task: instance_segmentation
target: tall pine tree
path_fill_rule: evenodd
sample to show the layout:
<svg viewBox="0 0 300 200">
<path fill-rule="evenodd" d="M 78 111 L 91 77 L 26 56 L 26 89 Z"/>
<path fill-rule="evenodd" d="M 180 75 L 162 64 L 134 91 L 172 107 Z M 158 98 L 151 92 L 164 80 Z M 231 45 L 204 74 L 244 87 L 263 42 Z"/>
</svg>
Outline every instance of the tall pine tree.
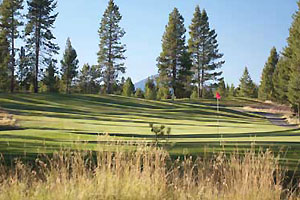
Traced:
<svg viewBox="0 0 300 200">
<path fill-rule="evenodd" d="M 298 3 L 298 11 L 294 14 L 293 18 L 294 20 L 290 29 L 290 31 L 288 39 L 288 46 L 285 50 L 284 54 L 288 57 L 290 64 L 290 68 L 291 72 L 290 77 L 288 89 L 288 97 L 289 101 L 292 105 L 296 112 L 297 109 L 298 111 L 297 107 L 300 107 L 300 36 L 299 38 L 300 32 L 300 0 Z"/>
<path fill-rule="evenodd" d="M 288 89 L 290 78 L 291 71 L 290 68 L 289 59 L 284 56 L 279 59 L 279 60 L 274 73 L 273 76 L 274 95 L 277 102 L 282 103 L 288 103 Z"/>
<path fill-rule="evenodd" d="M 191 63 L 190 62 L 190 57 L 187 51 L 187 48 L 185 44 L 185 34 L 186 30 L 184 26 L 184 20 L 176 7 L 169 16 L 169 21 L 162 39 L 162 51 L 158 59 L 159 79 L 160 87 L 165 88 L 170 88 L 173 90 L 173 94 L 177 97 L 180 98 L 185 96 L 184 92 L 187 86 L 190 74 Z"/>
<path fill-rule="evenodd" d="M 9 82 L 8 75 L 9 71 L 8 67 L 10 58 L 9 47 L 9 43 L 6 36 L 7 36 L 7 30 L 3 29 L 1 24 L 0 29 L 0 91 L 7 91 L 9 87 Z"/>
<path fill-rule="evenodd" d="M 58 92 L 58 83 L 57 70 L 55 65 L 57 61 L 50 58 L 48 66 L 45 73 L 43 81 L 47 88 L 47 92 L 53 93 Z"/>
<path fill-rule="evenodd" d="M 54 13 L 58 3 L 54 0 L 27 0 L 28 6 L 28 14 L 26 15 L 27 21 L 25 30 L 26 42 L 26 47 L 29 53 L 31 65 L 34 65 L 34 92 L 38 94 L 38 85 L 40 65 L 41 63 L 47 65 L 48 60 L 54 55 L 52 54 L 58 54 L 59 46 L 52 41 L 56 39 L 51 31 L 54 27 L 55 21 L 59 13 Z"/>
<path fill-rule="evenodd" d="M 217 81 L 221 80 L 218 77 L 222 75 L 222 72 L 219 70 L 225 62 L 223 61 L 219 61 L 223 56 L 223 54 L 219 53 L 218 46 L 217 38 L 217 34 L 214 30 L 210 28 L 208 15 L 204 9 L 201 13 L 199 6 L 197 6 L 195 10 L 194 16 L 192 20 L 192 24 L 190 26 L 190 38 L 188 42 L 189 47 L 189 51 L 191 54 L 193 65 L 194 79 L 194 83 L 196 83 L 198 88 L 198 98 L 203 97 L 205 88 L 203 87 L 207 81 Z"/>
<path fill-rule="evenodd" d="M 256 87 L 250 76 L 249 72 L 247 67 L 246 66 L 243 74 L 240 80 L 239 91 L 239 96 L 244 97 L 256 97 Z"/>
<path fill-rule="evenodd" d="M 127 78 L 127 79 L 124 85 L 123 84 L 123 88 L 122 95 L 125 96 L 130 97 L 134 95 L 135 91 L 135 87 L 133 83 L 132 82 L 131 78 Z"/>
<path fill-rule="evenodd" d="M 70 93 L 70 89 L 73 79 L 77 76 L 78 72 L 78 70 L 77 72 L 79 62 L 77 58 L 77 54 L 75 49 L 73 48 L 71 43 L 70 38 L 68 38 L 66 44 L 65 52 L 64 53 L 62 61 L 61 59 L 61 64 L 62 80 L 64 84 L 66 93 L 68 94 Z"/>
<path fill-rule="evenodd" d="M 273 81 L 273 75 L 274 73 L 278 62 L 279 56 L 275 47 L 273 47 L 270 53 L 270 55 L 267 62 L 264 67 L 261 78 L 261 81 L 258 94 L 260 99 L 263 100 L 274 100 L 275 98 L 275 91 Z"/>
<path fill-rule="evenodd" d="M 3 0 L 1 5 L 0 7 L 1 19 L 0 17 L 1 23 L 1 28 L 7 33 L 6 36 L 8 42 L 10 47 L 10 60 L 9 64 L 10 72 L 10 91 L 14 93 L 15 83 L 15 71 L 16 63 L 15 56 L 16 52 L 15 41 L 20 37 L 18 29 L 18 27 L 22 25 L 23 24 L 20 20 L 21 16 L 20 10 L 23 9 L 23 0 Z"/>
<path fill-rule="evenodd" d="M 126 46 L 121 43 L 121 38 L 125 35 L 125 31 L 119 26 L 120 20 L 121 22 L 122 17 L 119 11 L 119 7 L 115 4 L 113 0 L 110 0 L 107 8 L 105 11 L 101 21 L 100 28 L 98 32 L 99 33 L 100 41 L 99 47 L 100 49 L 98 53 L 98 62 L 100 69 L 102 73 L 102 77 L 106 87 L 107 93 L 110 94 L 113 92 L 113 85 L 115 84 L 120 72 L 124 74 L 126 69 L 123 62 L 125 58 L 124 54 L 126 50 L 125 48 Z"/>
</svg>

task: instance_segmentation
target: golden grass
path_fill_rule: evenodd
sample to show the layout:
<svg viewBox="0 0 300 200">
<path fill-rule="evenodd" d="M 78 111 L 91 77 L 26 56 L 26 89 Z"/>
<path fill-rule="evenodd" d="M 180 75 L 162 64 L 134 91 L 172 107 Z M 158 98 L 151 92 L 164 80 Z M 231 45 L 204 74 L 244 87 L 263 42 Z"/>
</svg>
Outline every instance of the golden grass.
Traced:
<svg viewBox="0 0 300 200">
<path fill-rule="evenodd" d="M 16 122 L 16 121 L 13 117 L 13 116 L 8 114 L 5 112 L 0 110 L 0 126 L 15 126 Z"/>
<path fill-rule="evenodd" d="M 223 153 L 215 154 L 211 160 L 188 157 L 171 161 L 168 153 L 164 150 L 150 147 L 138 147 L 138 151 L 132 152 L 98 152 L 95 157 L 89 152 L 65 152 L 55 153 L 52 158 L 44 157 L 37 158 L 34 167 L 27 165 L 17 160 L 13 169 L 0 164 L 0 199 L 54 199 L 58 200 L 77 199 L 163 199 L 200 199 L 261 200 L 297 199 L 296 193 L 283 189 L 283 173 L 274 155 L 269 151 L 257 153 L 249 151 L 242 157 L 237 153 L 226 157 Z"/>
</svg>

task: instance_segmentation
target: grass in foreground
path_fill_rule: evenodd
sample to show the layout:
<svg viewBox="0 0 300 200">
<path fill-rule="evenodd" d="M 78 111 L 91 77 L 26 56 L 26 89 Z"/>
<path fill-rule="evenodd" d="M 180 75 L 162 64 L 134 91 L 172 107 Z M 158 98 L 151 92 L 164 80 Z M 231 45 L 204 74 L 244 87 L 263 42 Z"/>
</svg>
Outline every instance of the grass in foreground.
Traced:
<svg viewBox="0 0 300 200">
<path fill-rule="evenodd" d="M 211 160 L 205 160 L 198 158 L 188 157 L 171 161 L 169 154 L 161 149 L 139 146 L 137 151 L 126 152 L 122 150 L 117 152 L 99 151 L 96 156 L 89 152 L 66 152 L 54 153 L 52 158 L 42 156 L 36 160 L 34 165 L 26 165 L 17 160 L 13 168 L 6 168 L 5 165 L 0 165 L 0 199 L 35 199 L 55 199 L 59 200 L 76 199 L 82 200 L 89 199 L 198 199 L 211 200 L 215 199 L 248 200 L 261 200 L 300 199 L 295 192 L 294 188 L 284 188 L 284 172 L 280 169 L 277 158 L 269 151 L 257 153 L 250 151 L 246 152 L 242 157 L 234 153 L 227 157 L 223 153 L 215 154 Z"/>
</svg>

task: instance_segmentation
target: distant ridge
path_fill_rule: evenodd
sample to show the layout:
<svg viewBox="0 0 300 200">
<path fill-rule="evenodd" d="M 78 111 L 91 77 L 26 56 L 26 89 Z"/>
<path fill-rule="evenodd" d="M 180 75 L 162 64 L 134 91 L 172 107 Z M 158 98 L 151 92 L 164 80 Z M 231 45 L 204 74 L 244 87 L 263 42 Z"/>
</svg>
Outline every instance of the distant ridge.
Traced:
<svg viewBox="0 0 300 200">
<path fill-rule="evenodd" d="M 135 88 L 135 89 L 139 89 L 138 88 L 144 91 L 145 89 L 145 85 L 148 79 L 149 78 L 154 79 L 158 77 L 160 75 L 153 75 L 151 76 L 150 76 L 134 84 Z"/>
</svg>

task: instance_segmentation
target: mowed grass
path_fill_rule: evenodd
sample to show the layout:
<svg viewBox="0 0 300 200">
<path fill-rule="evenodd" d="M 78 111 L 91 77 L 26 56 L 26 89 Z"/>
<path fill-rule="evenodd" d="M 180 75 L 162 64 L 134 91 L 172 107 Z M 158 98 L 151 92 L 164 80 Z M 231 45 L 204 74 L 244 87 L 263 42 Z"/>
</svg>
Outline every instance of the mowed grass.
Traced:
<svg viewBox="0 0 300 200">
<path fill-rule="evenodd" d="M 278 151 L 288 151 L 288 158 L 297 164 L 300 153 L 300 129 L 292 129 L 273 125 L 266 119 L 259 114 L 241 112 L 235 108 L 250 104 L 258 103 L 252 100 L 236 99 L 222 101 L 219 117 L 217 114 L 215 100 L 194 101 L 188 100 L 164 101 L 154 101 L 111 95 L 104 96 L 96 95 L 88 95 L 38 94 L 0 94 L 0 108 L 6 112 L 13 115 L 16 120 L 16 127 L 12 129 L 4 126 L 0 127 L 0 153 L 14 155 L 49 152 L 63 148 L 76 148 L 93 149 L 96 143 L 103 143 L 103 147 L 107 141 L 146 141 L 150 142 L 154 141 L 154 136 L 149 127 L 149 123 L 171 127 L 172 131 L 170 138 L 171 146 L 168 151 L 176 155 L 185 154 L 198 154 L 224 148 L 231 150 L 248 147 L 254 142 L 259 146 L 267 147 L 271 146 Z"/>
</svg>

